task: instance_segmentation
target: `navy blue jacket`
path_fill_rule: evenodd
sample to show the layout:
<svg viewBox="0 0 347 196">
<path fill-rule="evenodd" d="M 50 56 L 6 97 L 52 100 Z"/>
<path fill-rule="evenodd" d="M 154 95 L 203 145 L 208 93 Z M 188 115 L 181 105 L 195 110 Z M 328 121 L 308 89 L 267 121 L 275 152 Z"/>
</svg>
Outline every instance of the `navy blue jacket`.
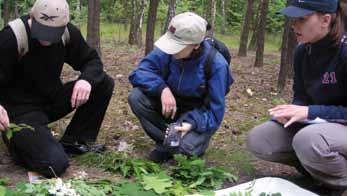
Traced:
<svg viewBox="0 0 347 196">
<path fill-rule="evenodd" d="M 205 41 L 202 44 L 202 51 L 198 57 L 186 60 L 177 60 L 171 55 L 165 53 L 159 49 L 155 49 L 141 61 L 137 69 L 132 72 L 129 77 L 130 82 L 134 87 L 138 87 L 143 90 L 146 94 L 160 98 L 162 91 L 165 87 L 169 87 L 175 97 L 181 97 L 190 98 L 196 100 L 205 100 L 205 95 L 204 86 L 206 86 L 205 79 L 204 64 L 211 46 Z M 229 70 L 228 64 L 222 55 L 217 52 L 211 67 L 211 75 L 207 85 L 208 87 L 209 98 L 207 103 L 183 114 L 180 120 L 191 123 L 193 127 L 193 129 L 199 132 L 216 131 L 222 122 L 225 110 L 225 96 L 233 82 L 233 79 Z"/>
<path fill-rule="evenodd" d="M 327 36 L 314 44 L 302 44 L 297 47 L 294 58 L 294 70 L 295 72 L 293 88 L 294 92 L 293 104 L 300 105 L 305 105 L 309 107 L 308 119 L 314 119 L 317 117 L 333 122 L 347 123 L 347 37 L 343 38 L 340 45 L 332 48 L 333 41 L 331 37 Z"/>
</svg>

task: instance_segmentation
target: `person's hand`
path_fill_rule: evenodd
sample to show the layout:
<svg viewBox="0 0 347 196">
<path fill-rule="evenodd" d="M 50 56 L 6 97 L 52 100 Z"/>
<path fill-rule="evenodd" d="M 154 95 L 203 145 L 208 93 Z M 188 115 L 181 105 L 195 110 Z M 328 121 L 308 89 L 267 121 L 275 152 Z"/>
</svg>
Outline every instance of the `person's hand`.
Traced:
<svg viewBox="0 0 347 196">
<path fill-rule="evenodd" d="M 288 120 L 287 118 L 274 118 L 276 121 L 284 125 L 285 124 L 289 121 Z"/>
<path fill-rule="evenodd" d="M 180 125 L 182 126 L 177 126 L 175 127 L 177 131 L 180 131 L 181 133 L 181 137 L 183 137 L 185 135 L 191 130 L 192 126 L 190 123 L 184 122 Z"/>
<path fill-rule="evenodd" d="M 9 118 L 7 112 L 4 107 L 0 105 L 0 131 L 4 131 L 8 129 L 7 128 L 9 127 Z"/>
<path fill-rule="evenodd" d="M 175 97 L 173 95 L 171 91 L 167 86 L 166 88 L 164 88 L 161 95 L 162 113 L 165 118 L 169 118 L 174 119 L 177 110 Z"/>
<path fill-rule="evenodd" d="M 88 81 L 84 80 L 79 80 L 75 83 L 71 99 L 71 107 L 73 108 L 77 107 L 76 108 L 86 103 L 89 99 L 89 98 L 91 91 L 91 85 Z"/>
<path fill-rule="evenodd" d="M 286 128 L 295 122 L 299 122 L 307 119 L 308 115 L 308 106 L 288 105 L 280 105 L 269 110 L 270 114 L 271 115 L 276 119 L 288 119 L 284 126 Z"/>
</svg>

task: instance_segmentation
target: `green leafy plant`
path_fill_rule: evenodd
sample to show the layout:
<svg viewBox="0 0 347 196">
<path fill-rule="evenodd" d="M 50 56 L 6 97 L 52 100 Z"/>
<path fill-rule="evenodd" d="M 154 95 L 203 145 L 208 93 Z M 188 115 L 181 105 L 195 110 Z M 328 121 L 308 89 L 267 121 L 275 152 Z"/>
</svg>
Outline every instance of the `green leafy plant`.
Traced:
<svg viewBox="0 0 347 196">
<path fill-rule="evenodd" d="M 162 194 L 169 191 L 169 190 L 173 185 L 172 178 L 164 173 L 158 173 L 160 174 L 156 174 L 144 175 L 142 178 L 143 182 L 141 183 L 144 185 L 144 189 L 147 190 L 155 190 L 153 191 L 160 195 Z"/>
<path fill-rule="evenodd" d="M 191 187 L 189 188 L 208 189 L 213 189 L 220 188 L 224 181 L 229 180 L 227 181 L 233 182 L 237 180 L 237 177 L 225 171 L 224 169 L 216 167 L 212 167 L 206 168 L 204 160 L 195 158 L 187 158 L 187 156 L 181 155 L 175 155 L 174 159 L 176 160 L 176 166 L 172 166 L 172 175 L 174 178 L 182 181 L 184 185 Z"/>
<path fill-rule="evenodd" d="M 259 195 L 260 196 L 281 196 L 281 193 L 266 193 L 264 192 Z"/>
<path fill-rule="evenodd" d="M 103 154 L 92 153 L 88 153 L 84 155 L 79 158 L 80 162 L 88 166 L 94 166 L 96 165 L 101 168 L 107 171 L 114 172 L 119 172 L 125 177 L 130 177 L 134 175 L 137 177 L 141 177 L 144 174 L 156 173 L 160 173 L 162 170 L 159 165 L 150 161 L 135 159 L 130 158 L 127 154 L 123 153 L 107 152 Z"/>
<path fill-rule="evenodd" d="M 24 124 L 17 124 L 19 125 L 12 123 L 10 123 L 8 128 L 5 132 L 5 134 L 8 140 L 11 140 L 12 136 L 13 138 L 13 133 L 21 131 L 23 129 L 28 129 L 34 131 L 34 128 L 28 125 Z"/>
<path fill-rule="evenodd" d="M 137 183 L 133 183 L 125 182 L 126 183 L 122 183 L 115 189 L 115 193 L 114 191 L 113 195 L 122 196 L 138 195 L 141 196 L 158 196 L 152 191 L 148 191 L 144 190 L 141 184 Z"/>
<path fill-rule="evenodd" d="M 9 178 L 5 177 L 7 178 L 0 178 L 0 186 L 4 186 L 8 185 L 10 181 Z"/>
</svg>

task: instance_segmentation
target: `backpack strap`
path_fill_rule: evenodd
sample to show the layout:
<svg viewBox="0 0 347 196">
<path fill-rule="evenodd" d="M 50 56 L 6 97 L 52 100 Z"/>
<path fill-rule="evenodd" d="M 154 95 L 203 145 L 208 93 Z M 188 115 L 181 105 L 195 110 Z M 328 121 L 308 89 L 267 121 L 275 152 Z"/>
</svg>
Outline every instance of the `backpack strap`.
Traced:
<svg viewBox="0 0 347 196">
<path fill-rule="evenodd" d="M 211 47 L 208 52 L 205 62 L 203 66 L 204 66 L 205 82 L 205 87 L 206 89 L 204 95 L 205 93 L 204 104 L 207 108 L 208 107 L 209 101 L 209 85 L 208 83 L 212 76 L 212 67 L 213 61 L 217 52 L 217 50 L 214 45 L 214 40 L 211 38 L 207 38 L 211 40 L 208 40 L 208 41 L 211 45 Z"/>
<path fill-rule="evenodd" d="M 205 61 L 204 66 L 204 70 L 205 74 L 206 82 L 211 78 L 212 74 L 212 64 L 214 59 L 217 52 L 216 48 L 213 47 L 215 46 L 211 46 L 210 51 L 209 49 L 208 55 Z"/>
<path fill-rule="evenodd" d="M 215 46 L 215 40 L 211 37 L 206 37 L 205 39 L 211 46 L 211 48 L 210 48 L 206 59 L 204 65 L 204 69 L 206 81 L 206 84 L 211 77 L 212 75 L 212 64 L 214 59 L 217 52 L 217 50 Z"/>
<path fill-rule="evenodd" d="M 26 30 L 24 22 L 19 18 L 16 19 L 8 23 L 13 32 L 14 32 L 17 42 L 18 56 L 20 60 L 29 50 L 28 40 L 28 36 Z"/>
</svg>

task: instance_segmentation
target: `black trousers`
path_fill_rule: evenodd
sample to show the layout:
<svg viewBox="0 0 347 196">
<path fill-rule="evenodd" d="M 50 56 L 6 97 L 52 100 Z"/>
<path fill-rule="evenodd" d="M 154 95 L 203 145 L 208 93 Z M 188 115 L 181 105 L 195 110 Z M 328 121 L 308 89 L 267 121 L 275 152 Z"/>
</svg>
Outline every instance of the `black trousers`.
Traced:
<svg viewBox="0 0 347 196">
<path fill-rule="evenodd" d="M 35 129 L 34 131 L 25 129 L 15 133 L 10 141 L 3 137 L 11 155 L 16 162 L 29 170 L 38 172 L 47 177 L 59 176 L 65 172 L 69 165 L 67 156 L 62 146 L 53 136 L 47 125 L 63 117 L 74 110 L 71 106 L 71 98 L 74 85 L 76 80 L 65 84 L 63 88 L 59 90 L 52 103 L 48 105 L 23 113 L 16 115 L 10 117 L 10 122 L 18 124 L 23 123 L 30 125 Z M 78 108 L 77 109 L 61 140 L 65 142 L 95 142 L 108 105 L 113 92 L 114 84 L 114 80 L 107 75 L 102 82 L 92 89 L 88 102 Z"/>
<path fill-rule="evenodd" d="M 165 132 L 168 124 L 177 121 L 180 117 L 180 116 L 189 111 L 202 104 L 203 103 L 188 103 L 176 97 L 177 109 L 178 107 L 176 118 L 172 120 L 164 118 L 161 111 L 161 100 L 148 96 L 144 93 L 138 88 L 134 88 L 130 93 L 128 98 L 128 102 L 133 112 L 139 120 L 144 130 L 149 137 L 156 142 L 157 147 L 161 149 L 166 150 L 162 145 L 165 137 Z M 208 148 L 209 142 L 214 132 L 200 133 L 194 130 L 190 130 L 183 138 L 178 148 L 176 153 L 181 153 L 190 156 L 201 156 L 206 150 Z"/>
</svg>

